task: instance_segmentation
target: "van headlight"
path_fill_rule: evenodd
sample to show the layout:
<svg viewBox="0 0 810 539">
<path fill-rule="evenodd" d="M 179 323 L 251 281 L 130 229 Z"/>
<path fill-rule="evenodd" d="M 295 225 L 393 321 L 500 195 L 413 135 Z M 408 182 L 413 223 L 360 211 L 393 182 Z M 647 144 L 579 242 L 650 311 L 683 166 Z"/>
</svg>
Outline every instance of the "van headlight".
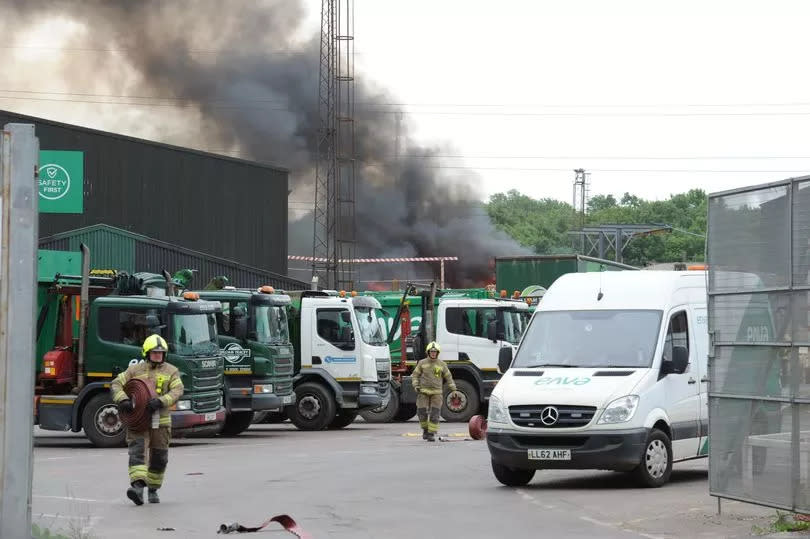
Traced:
<svg viewBox="0 0 810 539">
<path fill-rule="evenodd" d="M 509 424 L 509 414 L 505 403 L 493 395 L 489 398 L 488 418 L 488 422 L 493 423 L 498 423 Z"/>
<path fill-rule="evenodd" d="M 176 408 L 178 411 L 182 411 L 189 410 L 192 408 L 191 401 L 189 400 L 181 400 L 177 402 Z"/>
<path fill-rule="evenodd" d="M 638 406 L 639 398 L 637 395 L 628 395 L 616 399 L 607 405 L 598 422 L 600 424 L 611 424 L 627 422 L 633 417 Z"/>
</svg>

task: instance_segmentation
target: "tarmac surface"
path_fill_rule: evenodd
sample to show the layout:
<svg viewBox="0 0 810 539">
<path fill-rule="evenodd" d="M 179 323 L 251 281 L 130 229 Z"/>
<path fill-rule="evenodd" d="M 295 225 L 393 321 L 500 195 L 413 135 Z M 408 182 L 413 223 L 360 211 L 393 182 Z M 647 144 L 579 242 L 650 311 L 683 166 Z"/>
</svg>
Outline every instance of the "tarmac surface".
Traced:
<svg viewBox="0 0 810 539">
<path fill-rule="evenodd" d="M 111 538 L 122 539 L 216 537 L 219 524 L 236 522 L 253 527 L 274 515 L 289 514 L 314 538 L 394 538 L 425 539 L 443 537 L 475 538 L 584 537 L 592 538 L 749 537 L 755 525 L 766 529 L 775 511 L 726 500 L 718 517 L 716 499 L 708 495 L 707 460 L 692 461 L 674 466 L 671 482 L 661 489 L 639 489 L 626 474 L 594 471 L 539 471 L 528 487 L 513 489 L 501 486 L 492 475 L 486 442 L 465 440 L 466 425 L 442 423 L 442 431 L 454 441 L 430 443 L 421 440 L 417 423 L 369 424 L 359 421 L 342 431 L 298 432 L 291 424 L 256 425 L 237 438 L 174 439 L 160 505 L 134 506 L 124 495 L 128 486 L 126 449 L 94 449 L 81 435 L 35 431 L 33 506 L 34 523 L 72 538 Z M 294 537 L 273 522 L 256 537 Z"/>
</svg>

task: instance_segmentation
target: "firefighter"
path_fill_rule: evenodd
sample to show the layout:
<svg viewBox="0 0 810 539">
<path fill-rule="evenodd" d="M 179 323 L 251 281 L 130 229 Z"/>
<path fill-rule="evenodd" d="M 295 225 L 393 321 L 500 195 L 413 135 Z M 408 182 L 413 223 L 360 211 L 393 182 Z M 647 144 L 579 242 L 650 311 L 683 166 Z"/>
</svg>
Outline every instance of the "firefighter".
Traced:
<svg viewBox="0 0 810 539">
<path fill-rule="evenodd" d="M 148 487 L 148 503 L 160 503 L 157 490 L 161 487 L 168 460 L 168 452 L 171 430 L 170 408 L 182 395 L 184 388 L 177 368 L 165 361 L 169 346 L 160 335 L 154 334 L 146 338 L 142 346 L 142 360 L 132 365 L 114 379 L 111 385 L 112 398 L 121 410 L 129 412 L 134 411 L 134 405 L 122 388 L 132 378 L 142 379 L 153 385 L 157 396 L 145 404 L 151 413 L 159 412 L 158 428 L 151 427 L 144 431 L 134 432 L 127 428 L 126 439 L 128 446 L 130 487 L 127 491 L 127 497 L 137 505 L 144 504 L 143 491 L 144 487 Z"/>
<path fill-rule="evenodd" d="M 412 374 L 413 386 L 417 394 L 417 412 L 423 432 L 423 439 L 431 442 L 435 441 L 439 426 L 439 417 L 442 405 L 443 383 L 446 382 L 451 392 L 455 392 L 457 389 L 449 369 L 445 363 L 439 359 L 440 347 L 436 342 L 430 342 L 426 348 L 427 358 L 420 360 L 417 364 Z"/>
</svg>

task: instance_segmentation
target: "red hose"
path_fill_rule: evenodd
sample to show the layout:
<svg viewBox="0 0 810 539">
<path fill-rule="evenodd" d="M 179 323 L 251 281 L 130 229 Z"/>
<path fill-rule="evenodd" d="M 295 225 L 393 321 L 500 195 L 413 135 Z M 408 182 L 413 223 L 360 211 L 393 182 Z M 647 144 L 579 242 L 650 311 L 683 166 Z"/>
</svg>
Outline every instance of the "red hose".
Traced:
<svg viewBox="0 0 810 539">
<path fill-rule="evenodd" d="M 157 397 L 155 390 L 147 381 L 135 378 L 130 380 L 124 385 L 123 390 L 131 401 L 134 407 L 133 412 L 129 413 L 119 410 L 122 422 L 133 432 L 142 432 L 148 430 L 151 426 L 152 413 L 147 409 L 147 403 L 153 398 Z"/>
<path fill-rule="evenodd" d="M 469 432 L 471 437 L 475 440 L 481 440 L 486 437 L 487 427 L 487 420 L 481 415 L 474 415 L 470 420 L 468 426 Z"/>
</svg>

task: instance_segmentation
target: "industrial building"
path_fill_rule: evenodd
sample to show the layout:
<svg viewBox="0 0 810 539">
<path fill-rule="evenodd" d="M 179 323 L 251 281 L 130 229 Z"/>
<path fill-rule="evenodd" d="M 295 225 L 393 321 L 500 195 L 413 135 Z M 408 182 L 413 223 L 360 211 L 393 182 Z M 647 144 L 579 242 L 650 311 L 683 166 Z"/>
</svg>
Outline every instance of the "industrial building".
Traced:
<svg viewBox="0 0 810 539">
<path fill-rule="evenodd" d="M 43 239 L 96 225 L 108 225 L 161 242 L 284 276 L 287 272 L 288 202 L 288 169 L 154 142 L 0 110 L 0 123 L 34 123 L 41 151 L 74 151 L 83 165 L 83 178 L 73 177 L 62 183 L 72 189 L 71 196 L 78 196 L 77 187 L 82 187 L 77 206 L 71 206 L 65 213 L 46 213 L 49 204 L 64 194 L 48 184 L 56 182 L 66 170 L 57 165 L 45 170 L 41 152 L 40 167 L 40 206 L 39 237 Z"/>
</svg>

